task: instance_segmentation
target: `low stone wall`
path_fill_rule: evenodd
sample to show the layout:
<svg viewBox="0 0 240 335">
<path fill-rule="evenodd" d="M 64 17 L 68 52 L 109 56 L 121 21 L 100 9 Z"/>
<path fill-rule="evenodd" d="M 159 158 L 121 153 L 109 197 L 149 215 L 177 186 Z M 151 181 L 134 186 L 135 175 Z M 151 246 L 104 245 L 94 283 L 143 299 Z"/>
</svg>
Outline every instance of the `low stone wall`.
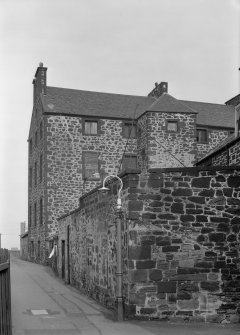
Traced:
<svg viewBox="0 0 240 335">
<path fill-rule="evenodd" d="M 214 322 L 239 322 L 240 306 L 240 262 L 239 258 L 240 230 L 240 169 L 224 168 L 226 169 L 177 168 L 179 169 L 152 169 L 147 174 L 129 173 L 121 176 L 124 184 L 122 196 L 124 214 L 122 220 L 123 233 L 122 237 L 124 274 L 123 279 L 123 291 L 126 316 L 144 319 L 183 320 L 196 320 Z M 65 278 L 69 278 L 70 283 L 81 289 L 109 307 L 113 307 L 116 289 L 116 231 L 115 227 L 116 215 L 114 208 L 118 184 L 112 182 L 110 194 L 104 197 L 94 190 L 80 199 L 80 209 L 59 220 L 59 270 L 61 274 L 62 258 L 61 244 L 67 248 L 68 243 L 62 244 L 60 240 L 67 240 L 67 226 L 69 226 L 69 254 L 70 274 L 65 273 Z M 68 268 L 65 262 L 64 267 Z"/>
</svg>

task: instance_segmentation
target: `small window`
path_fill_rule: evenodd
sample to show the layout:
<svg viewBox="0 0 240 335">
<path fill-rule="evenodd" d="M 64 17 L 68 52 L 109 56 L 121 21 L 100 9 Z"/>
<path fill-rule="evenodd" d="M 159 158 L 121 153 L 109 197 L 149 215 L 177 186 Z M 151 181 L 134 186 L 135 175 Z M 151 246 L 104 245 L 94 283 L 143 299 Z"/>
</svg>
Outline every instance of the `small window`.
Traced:
<svg viewBox="0 0 240 335">
<path fill-rule="evenodd" d="M 36 227 L 37 223 L 37 204 L 35 201 L 34 206 L 34 224 Z"/>
<path fill-rule="evenodd" d="M 39 165 L 40 163 L 39 168 L 39 176 L 40 182 L 42 182 L 42 178 L 43 164 L 43 157 L 41 153 L 40 157 L 40 161 Z"/>
<path fill-rule="evenodd" d="M 137 156 L 132 154 L 125 154 L 123 158 L 122 167 L 123 170 L 129 168 L 137 168 Z"/>
<path fill-rule="evenodd" d="M 97 121 L 93 121 L 85 120 L 84 125 L 84 131 L 85 135 L 97 135 L 98 133 L 98 123 Z"/>
<path fill-rule="evenodd" d="M 29 142 L 29 154 L 32 155 L 32 139 L 30 139 Z"/>
<path fill-rule="evenodd" d="M 98 155 L 98 153 L 92 152 L 84 152 L 83 155 L 83 178 L 86 180 L 99 180 L 100 178 L 100 172 L 99 174 L 100 169 Z"/>
<path fill-rule="evenodd" d="M 39 217 L 40 225 L 44 224 L 43 223 L 43 200 L 41 197 L 40 201 L 39 206 L 40 213 L 39 211 Z"/>
<path fill-rule="evenodd" d="M 36 130 L 35 135 L 35 145 L 37 148 L 38 142 L 38 133 Z"/>
<path fill-rule="evenodd" d="M 42 125 L 42 121 L 40 124 L 40 131 L 38 132 L 40 132 L 39 136 L 40 134 L 40 139 L 42 139 L 43 130 L 42 127 L 43 129 Z"/>
<path fill-rule="evenodd" d="M 170 120 L 168 121 L 167 122 L 167 131 L 172 132 L 177 132 L 178 130 L 178 123 L 179 122 Z"/>
<path fill-rule="evenodd" d="M 197 129 L 197 142 L 200 143 L 206 143 L 208 138 L 207 137 L 207 129 Z"/>
<path fill-rule="evenodd" d="M 137 136 L 137 129 L 136 124 L 129 122 L 124 122 L 123 127 L 123 137 L 126 138 L 136 138 Z"/>
<path fill-rule="evenodd" d="M 34 174 L 34 185 L 37 186 L 37 162 L 35 162 L 34 171 L 35 169 Z"/>
<path fill-rule="evenodd" d="M 30 204 L 29 209 L 29 222 L 28 226 L 31 227 L 32 223 L 32 207 Z"/>
<path fill-rule="evenodd" d="M 30 167 L 29 170 L 29 188 L 32 188 L 32 179 L 33 175 L 32 174 L 32 167 Z"/>
</svg>

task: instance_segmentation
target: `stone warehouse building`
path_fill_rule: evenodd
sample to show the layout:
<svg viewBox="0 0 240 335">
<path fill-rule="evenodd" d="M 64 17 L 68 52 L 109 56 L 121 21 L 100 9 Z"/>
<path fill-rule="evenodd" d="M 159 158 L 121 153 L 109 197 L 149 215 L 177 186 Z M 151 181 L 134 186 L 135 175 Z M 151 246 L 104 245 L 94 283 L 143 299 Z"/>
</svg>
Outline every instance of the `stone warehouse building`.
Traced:
<svg viewBox="0 0 240 335">
<path fill-rule="evenodd" d="M 152 168 L 189 167 L 224 140 L 234 131 L 234 108 L 231 104 L 225 105 L 179 100 L 167 93 L 168 85 L 164 82 L 155 85 L 154 89 L 146 96 L 136 96 L 94 92 L 53 87 L 47 86 L 47 68 L 40 63 L 33 81 L 33 108 L 28 141 L 29 147 L 28 222 L 29 254 L 31 260 L 44 263 L 52 247 L 53 238 L 58 232 L 58 224 L 57 219 L 78 207 L 79 197 L 100 184 L 103 177 L 109 174 L 116 174 L 127 168 L 138 168 L 144 172 Z"/>
</svg>

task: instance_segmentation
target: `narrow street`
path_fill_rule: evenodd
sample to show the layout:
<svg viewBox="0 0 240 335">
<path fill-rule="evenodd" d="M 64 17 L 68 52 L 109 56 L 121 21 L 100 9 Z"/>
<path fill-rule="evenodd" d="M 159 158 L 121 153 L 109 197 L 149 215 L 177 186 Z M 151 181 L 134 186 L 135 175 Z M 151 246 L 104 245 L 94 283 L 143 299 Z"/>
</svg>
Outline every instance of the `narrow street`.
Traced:
<svg viewBox="0 0 240 335">
<path fill-rule="evenodd" d="M 61 280 L 55 276 L 50 268 L 32 263 L 26 262 L 12 256 L 11 261 L 12 318 L 13 328 L 13 335 L 52 335 L 56 334 L 61 335 L 120 335 L 127 334 L 150 335 L 154 334 L 173 335 L 233 335 L 240 335 L 240 325 L 173 324 L 166 322 L 127 321 L 119 323 L 113 320 L 112 313 L 99 305 L 96 302 L 81 294 L 75 289 L 69 286 L 63 284 Z"/>
</svg>

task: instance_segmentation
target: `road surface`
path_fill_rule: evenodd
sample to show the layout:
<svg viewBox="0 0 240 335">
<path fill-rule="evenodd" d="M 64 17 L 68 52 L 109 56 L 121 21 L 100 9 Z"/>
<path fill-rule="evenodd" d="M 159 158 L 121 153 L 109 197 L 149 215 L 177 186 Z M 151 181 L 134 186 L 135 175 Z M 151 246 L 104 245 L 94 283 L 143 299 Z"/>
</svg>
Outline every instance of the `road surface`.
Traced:
<svg viewBox="0 0 240 335">
<path fill-rule="evenodd" d="M 240 324 L 230 325 L 196 324 L 173 324 L 167 322 L 137 321 L 131 321 L 117 322 L 113 320 L 112 313 L 99 305 L 97 302 L 79 293 L 75 288 L 65 285 L 60 279 L 55 276 L 50 268 L 21 260 L 12 256 L 11 261 L 12 318 L 13 328 L 13 335 L 129 335 L 151 335 L 155 334 L 168 335 L 240 335 Z"/>
</svg>

